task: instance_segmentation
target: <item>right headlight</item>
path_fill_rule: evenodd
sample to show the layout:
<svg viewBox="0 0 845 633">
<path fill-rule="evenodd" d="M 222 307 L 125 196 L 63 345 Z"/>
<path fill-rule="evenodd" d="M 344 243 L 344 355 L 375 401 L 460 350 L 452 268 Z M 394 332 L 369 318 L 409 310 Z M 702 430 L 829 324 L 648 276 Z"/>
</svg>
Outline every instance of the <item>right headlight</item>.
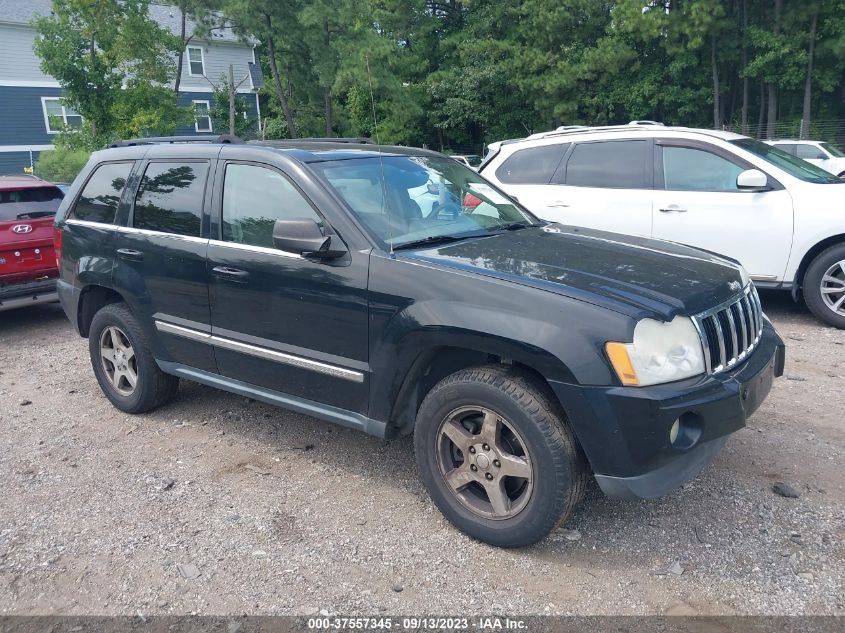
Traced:
<svg viewBox="0 0 845 633">
<path fill-rule="evenodd" d="M 605 347 L 609 359 L 622 384 L 628 386 L 645 386 L 675 381 L 705 373 L 703 349 L 699 335 L 691 319 L 685 316 L 676 316 L 672 321 L 667 323 L 651 319 L 644 319 L 638 322 L 634 329 L 633 343 L 608 342 Z"/>
</svg>

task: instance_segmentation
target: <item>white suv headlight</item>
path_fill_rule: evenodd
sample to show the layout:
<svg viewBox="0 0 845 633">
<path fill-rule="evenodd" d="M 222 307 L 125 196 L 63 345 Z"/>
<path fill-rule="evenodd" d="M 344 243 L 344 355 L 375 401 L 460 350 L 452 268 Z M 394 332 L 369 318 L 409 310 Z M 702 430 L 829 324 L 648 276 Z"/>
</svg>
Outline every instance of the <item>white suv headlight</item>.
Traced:
<svg viewBox="0 0 845 633">
<path fill-rule="evenodd" d="M 644 319 L 638 322 L 635 328 L 632 343 L 608 342 L 605 347 L 612 365 L 623 385 L 630 386 L 644 386 L 670 382 L 702 374 L 705 370 L 703 348 L 697 331 L 691 319 L 685 316 L 676 316 L 672 321 L 667 323 L 651 319 Z"/>
</svg>

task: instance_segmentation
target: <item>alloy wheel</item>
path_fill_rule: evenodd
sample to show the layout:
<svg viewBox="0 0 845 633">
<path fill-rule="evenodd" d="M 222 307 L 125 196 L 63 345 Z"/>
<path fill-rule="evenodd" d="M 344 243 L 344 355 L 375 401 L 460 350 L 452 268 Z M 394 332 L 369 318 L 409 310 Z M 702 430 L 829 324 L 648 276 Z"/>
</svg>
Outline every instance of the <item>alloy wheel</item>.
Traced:
<svg viewBox="0 0 845 633">
<path fill-rule="evenodd" d="M 845 260 L 843 260 L 831 265 L 822 277 L 820 287 L 821 296 L 826 306 L 838 315 L 845 316 Z"/>
<path fill-rule="evenodd" d="M 501 520 L 513 517 L 523 510 L 530 498 L 533 490 L 534 475 L 531 459 L 525 442 L 513 426 L 494 411 L 480 406 L 467 406 L 453 410 L 441 423 L 437 436 L 437 459 L 441 474 L 450 490 L 461 504 L 472 513 L 490 519 Z"/>
<path fill-rule="evenodd" d="M 100 356 L 103 369 L 113 388 L 122 396 L 131 396 L 134 392 L 137 384 L 138 376 L 137 362 L 134 350 L 126 334 L 119 328 L 115 326 L 108 326 L 102 332 L 100 338 Z"/>
</svg>

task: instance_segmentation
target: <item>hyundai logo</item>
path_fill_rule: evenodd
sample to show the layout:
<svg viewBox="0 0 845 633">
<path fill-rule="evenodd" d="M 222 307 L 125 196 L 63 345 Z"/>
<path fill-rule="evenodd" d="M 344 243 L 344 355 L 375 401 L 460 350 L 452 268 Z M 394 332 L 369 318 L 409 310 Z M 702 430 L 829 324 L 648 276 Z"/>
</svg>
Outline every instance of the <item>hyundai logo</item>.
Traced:
<svg viewBox="0 0 845 633">
<path fill-rule="evenodd" d="M 15 225 L 12 229 L 13 233 L 23 234 L 30 233 L 33 229 L 31 225 L 25 224 Z"/>
</svg>

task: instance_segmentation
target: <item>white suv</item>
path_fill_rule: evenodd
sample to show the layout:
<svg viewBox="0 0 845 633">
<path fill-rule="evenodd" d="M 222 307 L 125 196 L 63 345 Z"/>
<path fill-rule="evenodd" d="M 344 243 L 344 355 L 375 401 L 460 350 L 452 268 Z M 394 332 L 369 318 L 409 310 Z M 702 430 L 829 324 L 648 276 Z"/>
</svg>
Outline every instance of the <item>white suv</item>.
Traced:
<svg viewBox="0 0 845 633">
<path fill-rule="evenodd" d="M 806 140 L 784 140 L 765 141 L 768 143 L 784 151 L 818 166 L 829 172 L 837 175 L 841 178 L 845 177 L 845 154 L 830 143 Z"/>
<path fill-rule="evenodd" d="M 796 299 L 801 291 L 808 306 L 822 321 L 845 329 L 845 181 L 788 153 L 760 141 L 727 132 L 663 126 L 649 122 L 635 122 L 629 125 L 599 128 L 568 127 L 522 139 L 493 143 L 479 171 L 540 217 L 555 222 L 679 242 L 730 256 L 743 264 L 759 288 L 790 289 Z"/>
</svg>

